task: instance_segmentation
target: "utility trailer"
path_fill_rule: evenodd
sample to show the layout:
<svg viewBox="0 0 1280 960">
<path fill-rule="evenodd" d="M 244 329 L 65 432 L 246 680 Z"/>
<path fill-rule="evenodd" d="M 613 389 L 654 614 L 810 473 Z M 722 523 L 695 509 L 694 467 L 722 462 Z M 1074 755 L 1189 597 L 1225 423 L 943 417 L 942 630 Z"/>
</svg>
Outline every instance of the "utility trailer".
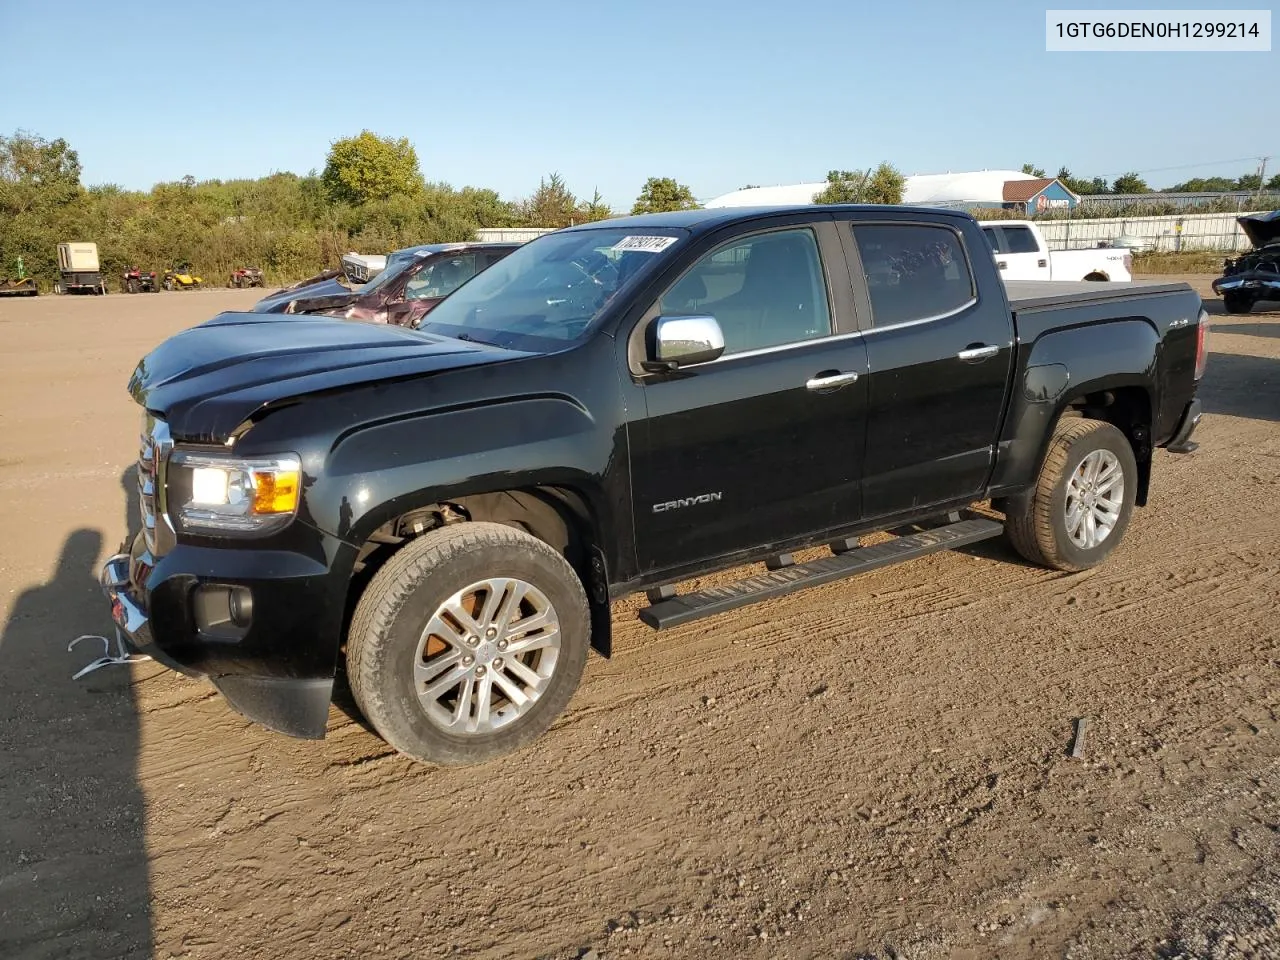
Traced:
<svg viewBox="0 0 1280 960">
<path fill-rule="evenodd" d="M 69 293 L 90 293 L 96 295 L 106 294 L 105 284 L 100 269 L 97 245 L 91 242 L 64 242 L 57 245 L 60 280 L 55 284 L 54 292 L 58 294 Z"/>
</svg>

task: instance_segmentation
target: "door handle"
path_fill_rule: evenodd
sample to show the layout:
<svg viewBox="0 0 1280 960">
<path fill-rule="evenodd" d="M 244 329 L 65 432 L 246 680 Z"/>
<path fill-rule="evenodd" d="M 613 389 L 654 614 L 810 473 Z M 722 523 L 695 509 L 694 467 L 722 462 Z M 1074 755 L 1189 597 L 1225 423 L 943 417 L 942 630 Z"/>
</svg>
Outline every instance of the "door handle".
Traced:
<svg viewBox="0 0 1280 960">
<path fill-rule="evenodd" d="M 807 390 L 816 391 L 834 389 L 856 382 L 859 376 L 858 372 L 849 372 L 815 376 L 809 379 L 805 385 Z"/>
<path fill-rule="evenodd" d="M 1006 261 L 997 261 L 997 265 L 998 269 L 1002 270 L 1006 269 L 1007 264 Z"/>
<path fill-rule="evenodd" d="M 960 351 L 957 356 L 961 361 L 969 363 L 979 362 L 994 356 L 999 352 L 999 345 L 981 345 L 983 346 L 970 347 Z"/>
<path fill-rule="evenodd" d="M 1038 267 L 1043 267 L 1047 266 L 1048 262 L 1046 259 L 1039 259 L 1037 262 Z"/>
</svg>

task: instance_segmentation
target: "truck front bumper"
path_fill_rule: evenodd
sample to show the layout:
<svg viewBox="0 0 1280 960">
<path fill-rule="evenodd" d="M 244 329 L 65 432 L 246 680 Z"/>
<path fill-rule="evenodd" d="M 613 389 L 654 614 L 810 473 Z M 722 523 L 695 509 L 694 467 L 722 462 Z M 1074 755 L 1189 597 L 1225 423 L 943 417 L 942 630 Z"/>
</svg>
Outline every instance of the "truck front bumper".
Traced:
<svg viewBox="0 0 1280 960">
<path fill-rule="evenodd" d="M 216 549 L 179 546 L 158 560 L 150 555 L 140 534 L 129 553 L 113 555 L 102 567 L 99 578 L 119 636 L 126 647 L 189 677 L 208 679 L 238 713 L 266 727 L 294 737 L 320 739 L 325 733 L 337 656 L 341 614 L 328 599 L 328 571 L 308 556 L 261 551 Z M 252 596 L 252 622 L 239 638 L 211 635 L 200 629 L 196 594 L 201 588 L 226 584 L 249 589 Z"/>
</svg>

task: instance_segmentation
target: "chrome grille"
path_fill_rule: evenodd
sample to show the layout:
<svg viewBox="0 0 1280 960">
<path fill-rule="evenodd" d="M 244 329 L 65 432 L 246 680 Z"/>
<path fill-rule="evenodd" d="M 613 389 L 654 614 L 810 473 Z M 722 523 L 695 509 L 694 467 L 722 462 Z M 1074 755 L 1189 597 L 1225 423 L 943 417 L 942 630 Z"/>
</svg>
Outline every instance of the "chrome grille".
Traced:
<svg viewBox="0 0 1280 960">
<path fill-rule="evenodd" d="M 137 470 L 139 505 L 143 536 L 148 550 L 153 556 L 159 556 L 167 550 L 169 543 L 164 534 L 167 528 L 167 521 L 164 516 L 163 489 L 165 459 L 172 445 L 166 423 L 148 414 L 144 414 Z"/>
</svg>

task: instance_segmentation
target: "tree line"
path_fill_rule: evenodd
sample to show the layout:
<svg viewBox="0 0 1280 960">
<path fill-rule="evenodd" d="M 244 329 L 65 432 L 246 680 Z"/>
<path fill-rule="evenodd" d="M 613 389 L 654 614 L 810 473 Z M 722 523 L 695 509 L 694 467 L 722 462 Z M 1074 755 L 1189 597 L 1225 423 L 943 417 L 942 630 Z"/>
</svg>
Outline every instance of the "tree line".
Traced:
<svg viewBox="0 0 1280 960">
<path fill-rule="evenodd" d="M 261 266 L 271 284 L 301 278 L 334 266 L 346 251 L 381 253 L 416 244 L 473 239 L 478 228 L 531 226 L 555 228 L 617 216 L 595 190 L 590 198 L 576 196 L 557 173 L 542 177 L 535 192 L 510 201 L 491 189 L 427 181 L 409 140 L 378 136 L 368 130 L 332 143 L 322 172 L 276 173 L 257 179 L 196 181 L 191 175 L 141 192 L 110 185 L 84 186 L 78 153 L 62 138 L 50 140 L 26 131 L 0 137 L 0 278 L 17 275 L 18 269 L 48 286 L 58 278 L 56 246 L 63 241 L 97 242 L 102 271 L 111 284 L 131 265 L 159 272 L 186 261 L 208 283 L 223 284 L 236 267 Z M 654 177 L 645 183 L 631 210 L 638 213 L 697 207 L 690 188 L 671 179 Z"/>
<path fill-rule="evenodd" d="M 1225 177 L 1195 178 L 1157 190 L 1153 188 L 1136 172 L 1126 172 L 1109 183 L 1105 177 L 1079 178 L 1063 165 L 1056 175 L 1056 179 L 1078 196 L 1140 194 L 1157 192 L 1166 193 L 1219 193 L 1237 191 L 1258 191 L 1264 188 L 1261 174 L 1247 174 L 1234 179 Z M 1044 178 L 1048 176 L 1044 168 L 1028 163 L 1022 165 L 1021 172 L 1033 176 Z M 1280 173 L 1269 179 L 1265 185 L 1266 190 L 1280 190 Z"/>
<path fill-rule="evenodd" d="M 414 244 L 472 239 L 479 228 L 523 227 L 556 228 L 618 216 L 595 190 L 590 198 L 577 196 L 556 172 L 543 177 L 528 197 L 507 200 L 491 189 L 426 180 L 411 142 L 366 131 L 331 143 L 322 172 L 272 174 L 255 179 L 197 181 L 191 175 L 141 191 L 110 185 L 84 186 L 78 153 L 62 138 L 50 140 L 26 131 L 0 137 L 0 278 L 23 272 L 49 285 L 58 277 L 56 245 L 64 241 L 96 241 L 104 275 L 115 282 L 129 265 L 160 272 L 185 261 L 209 283 L 222 283 L 237 266 L 260 266 L 271 283 L 295 280 L 334 266 L 346 251 L 382 253 Z M 890 163 L 859 171 L 831 170 L 815 202 L 902 203 L 905 177 Z M 670 177 L 650 177 L 628 211 L 635 214 L 697 208 L 691 188 Z M 1104 178 L 1077 179 L 1064 166 L 1057 178 L 1079 195 L 1151 192 L 1138 174 L 1126 174 L 1109 185 Z M 1171 190 L 1206 191 L 1260 188 L 1261 177 L 1191 179 Z M 1023 172 L 1044 177 L 1044 169 L 1026 163 Z M 1280 189 L 1279 174 L 1267 182 L 1267 189 Z"/>
</svg>

